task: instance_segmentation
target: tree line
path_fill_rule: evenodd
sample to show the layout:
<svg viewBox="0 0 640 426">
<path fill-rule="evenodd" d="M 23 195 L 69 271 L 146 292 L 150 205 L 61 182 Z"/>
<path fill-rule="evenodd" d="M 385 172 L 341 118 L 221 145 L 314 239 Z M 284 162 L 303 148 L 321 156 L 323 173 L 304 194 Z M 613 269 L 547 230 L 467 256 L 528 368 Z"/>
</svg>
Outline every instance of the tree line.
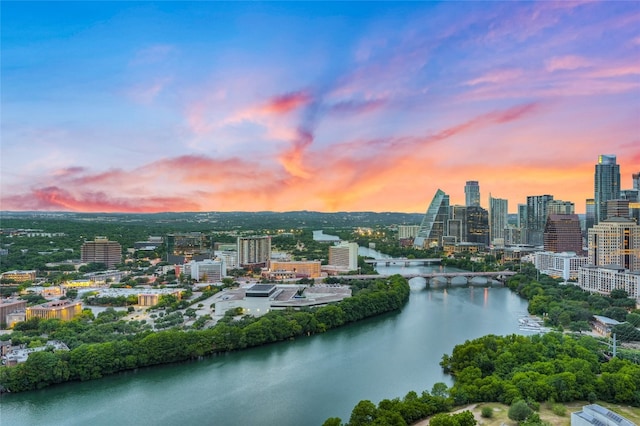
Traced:
<svg viewBox="0 0 640 426">
<path fill-rule="evenodd" d="M 398 275 L 385 279 L 371 280 L 368 285 L 355 289 L 353 296 L 335 304 L 301 310 L 292 309 L 272 311 L 260 317 L 244 316 L 236 319 L 231 312 L 210 329 L 186 331 L 175 329 L 151 333 L 142 322 L 115 321 L 98 324 L 90 319 L 55 323 L 34 321 L 19 327 L 17 338 L 37 335 L 46 329 L 49 337 L 61 340 L 71 347 L 71 351 L 59 351 L 49 350 L 31 354 L 26 362 L 10 367 L 0 367 L 0 387 L 12 392 L 26 391 L 68 381 L 95 379 L 121 371 L 160 364 L 190 360 L 223 352 L 239 350 L 321 332 L 369 317 L 400 309 L 408 299 L 410 289 L 406 279 Z"/>
</svg>

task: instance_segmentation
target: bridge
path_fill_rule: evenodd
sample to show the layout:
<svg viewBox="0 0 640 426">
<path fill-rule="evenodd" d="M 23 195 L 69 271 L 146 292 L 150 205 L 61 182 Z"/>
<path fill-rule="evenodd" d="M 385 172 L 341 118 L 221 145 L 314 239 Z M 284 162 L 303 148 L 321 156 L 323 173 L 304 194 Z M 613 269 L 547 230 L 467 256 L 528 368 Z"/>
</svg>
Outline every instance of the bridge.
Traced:
<svg viewBox="0 0 640 426">
<path fill-rule="evenodd" d="M 412 264 L 423 264 L 440 263 L 442 259 L 440 258 L 424 258 L 420 259 L 398 258 L 379 258 L 377 259 L 365 259 L 365 262 L 371 264 L 383 264 L 386 266 L 400 265 L 403 266 L 409 266 Z"/>
<path fill-rule="evenodd" d="M 467 283 L 470 283 L 476 277 L 492 279 L 503 282 L 510 276 L 514 276 L 517 272 L 505 270 L 506 271 L 484 272 L 471 272 L 467 271 L 453 272 L 437 272 L 418 274 L 400 274 L 409 279 L 417 277 L 425 278 L 428 285 L 432 279 L 444 279 L 449 286 L 452 281 L 452 279 L 461 277 L 466 279 Z"/>
<path fill-rule="evenodd" d="M 467 284 L 477 277 L 494 279 L 498 281 L 504 282 L 508 277 L 517 274 L 513 271 L 503 270 L 505 271 L 485 272 L 473 272 L 469 271 L 449 272 L 415 273 L 404 273 L 400 272 L 399 274 L 408 279 L 420 277 L 427 279 L 427 285 L 429 285 L 432 279 L 444 279 L 447 285 L 450 285 L 453 278 L 461 277 L 466 279 Z M 386 278 L 390 275 L 339 275 L 334 278 L 350 280 L 357 279 L 369 279 Z"/>
</svg>

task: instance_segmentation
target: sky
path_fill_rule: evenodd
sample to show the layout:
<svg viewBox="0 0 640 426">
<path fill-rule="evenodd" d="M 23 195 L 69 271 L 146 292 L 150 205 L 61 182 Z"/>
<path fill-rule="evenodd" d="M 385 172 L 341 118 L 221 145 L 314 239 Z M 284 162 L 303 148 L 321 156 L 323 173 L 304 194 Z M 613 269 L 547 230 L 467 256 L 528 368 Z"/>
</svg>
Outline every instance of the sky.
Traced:
<svg viewBox="0 0 640 426">
<path fill-rule="evenodd" d="M 594 196 L 594 168 L 600 154 L 617 155 L 623 190 L 632 188 L 631 175 L 640 171 L 640 1 L 570 2 L 205 2 L 13 2 L 1 1 L 0 128 L 0 211 L 148 212 L 211 211 L 364 211 L 425 212 L 438 187 L 450 196 L 451 204 L 464 204 L 465 181 L 479 180 L 482 206 L 487 207 L 489 197 L 508 199 L 510 213 L 530 195 L 552 194 L 555 199 L 574 202 L 577 214 L 585 212 L 585 200 Z"/>
</svg>

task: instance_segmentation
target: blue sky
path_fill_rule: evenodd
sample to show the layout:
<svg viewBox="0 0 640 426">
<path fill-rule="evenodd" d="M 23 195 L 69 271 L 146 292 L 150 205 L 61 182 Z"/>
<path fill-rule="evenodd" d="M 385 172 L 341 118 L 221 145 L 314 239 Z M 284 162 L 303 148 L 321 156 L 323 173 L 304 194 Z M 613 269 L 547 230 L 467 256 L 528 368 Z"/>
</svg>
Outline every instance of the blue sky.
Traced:
<svg viewBox="0 0 640 426">
<path fill-rule="evenodd" d="M 630 187 L 630 175 L 640 170 L 640 2 L 443 2 L 439 3 L 337 2 L 2 2 L 0 209 L 94 211 L 321 210 L 423 211 L 438 187 L 451 195 L 452 202 L 463 203 L 465 180 L 479 180 L 483 206 L 490 195 L 508 199 L 510 212 L 529 195 L 552 194 L 557 199 L 576 202 L 576 211 L 583 212 L 585 199 L 593 196 L 593 168 L 599 154 L 618 155 L 624 188 Z"/>
</svg>

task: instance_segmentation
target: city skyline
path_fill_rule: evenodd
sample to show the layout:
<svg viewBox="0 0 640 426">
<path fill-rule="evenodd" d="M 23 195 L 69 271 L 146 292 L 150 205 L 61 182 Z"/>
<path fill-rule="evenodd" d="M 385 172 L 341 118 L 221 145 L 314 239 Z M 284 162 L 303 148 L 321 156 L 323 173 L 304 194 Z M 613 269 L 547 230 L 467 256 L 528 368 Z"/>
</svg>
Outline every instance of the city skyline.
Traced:
<svg viewBox="0 0 640 426">
<path fill-rule="evenodd" d="M 451 197 L 450 205 L 465 205 L 465 182 L 479 181 L 482 207 L 488 208 L 489 195 L 507 200 L 511 214 L 531 196 L 547 195 L 574 203 L 576 213 L 585 214 L 586 199 L 594 197 L 594 168 L 600 155 L 615 155 L 620 169 L 621 189 L 632 189 L 632 175 L 640 170 L 640 2 L 298 3 L 138 2 L 8 2 L 2 2 L 0 210 L 38 210 L 95 212 L 232 211 L 371 211 L 424 212 L 438 187 Z"/>
</svg>

